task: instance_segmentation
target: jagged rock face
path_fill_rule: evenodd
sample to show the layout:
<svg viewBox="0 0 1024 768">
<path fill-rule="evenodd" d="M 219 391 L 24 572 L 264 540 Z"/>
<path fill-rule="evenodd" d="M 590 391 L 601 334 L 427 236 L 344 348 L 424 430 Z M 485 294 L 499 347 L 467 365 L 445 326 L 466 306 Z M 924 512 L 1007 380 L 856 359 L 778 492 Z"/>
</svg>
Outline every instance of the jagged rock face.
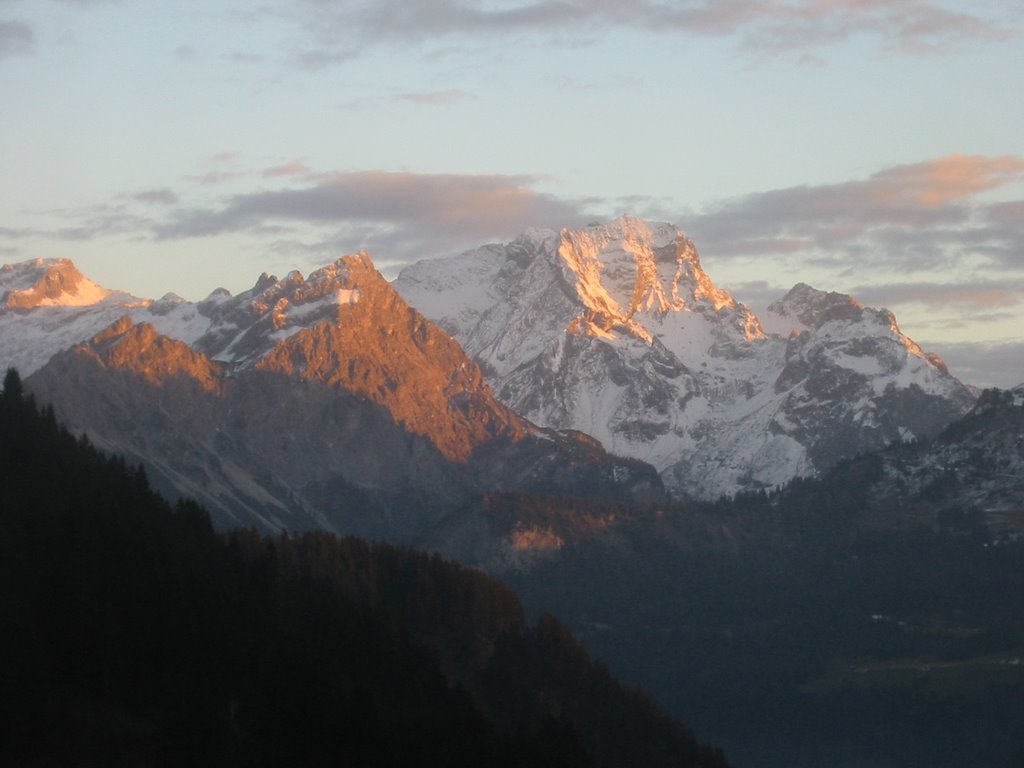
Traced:
<svg viewBox="0 0 1024 768">
<path fill-rule="evenodd" d="M 662 483 L 651 466 L 611 457 L 592 439 L 535 428 L 495 400 L 481 373 L 454 342 L 404 302 L 363 255 L 345 258 L 303 281 L 297 274 L 282 282 L 267 278 L 231 312 L 236 319 L 248 313 L 250 324 L 216 321 L 216 327 L 236 329 L 221 350 L 246 350 L 236 362 L 217 361 L 146 323 L 135 324 L 126 316 L 81 345 L 59 353 L 26 380 L 26 389 L 55 406 L 59 417 L 104 448 L 143 462 L 162 490 L 197 498 L 212 510 L 219 524 L 255 524 L 268 529 L 318 528 L 407 541 L 422 537 L 441 517 L 479 492 L 497 488 L 622 499 L 663 497 Z M 286 321 L 274 321 L 274 308 Z"/>
<path fill-rule="evenodd" d="M 804 283 L 798 283 L 784 297 L 769 305 L 766 312 L 785 318 L 787 324 L 792 325 L 794 320 L 807 329 L 817 329 L 827 322 L 834 320 L 859 320 L 862 314 L 862 308 L 853 298 L 846 294 L 819 291 Z"/>
<path fill-rule="evenodd" d="M 133 374 L 146 381 L 152 386 L 161 387 L 173 380 L 184 379 L 193 381 L 206 392 L 217 392 L 221 384 L 222 368 L 183 343 L 158 334 L 153 326 L 147 323 L 135 325 L 129 316 L 125 316 L 95 336 L 88 345 L 81 347 L 78 351 L 80 355 L 93 357 L 99 365 Z"/>
<path fill-rule="evenodd" d="M 859 451 L 881 448 L 892 442 L 933 434 L 970 408 L 974 396 L 951 377 L 942 361 L 927 353 L 901 333 L 891 312 L 859 307 L 850 297 L 819 292 L 801 284 L 769 309 L 779 314 L 794 310 L 797 319 L 814 330 L 793 333 L 787 341 L 785 364 L 773 387 L 783 399 L 784 422 L 777 419 L 772 426 L 809 446 L 823 468 L 851 455 L 849 445 L 856 445 Z"/>
<path fill-rule="evenodd" d="M 45 306 L 80 306 L 92 304 L 102 300 L 110 293 L 82 275 L 70 260 L 60 259 L 51 261 L 38 260 L 15 265 L 4 265 L 0 270 L 0 308 L 7 310 L 25 310 Z"/>
<path fill-rule="evenodd" d="M 862 308 L 850 297 L 798 285 L 768 311 L 770 334 L 752 312 L 714 284 L 702 269 L 696 247 L 675 227 L 626 217 L 581 231 L 530 230 L 507 246 L 493 245 L 451 258 L 421 262 L 405 269 L 394 285 L 411 303 L 459 339 L 488 376 L 499 398 L 535 423 L 594 434 L 610 451 L 653 463 L 674 493 L 711 498 L 741 490 L 768 487 L 827 468 L 842 458 L 901 439 L 933 433 L 971 407 L 972 393 L 951 376 L 937 357 L 928 355 L 900 332 L 889 312 Z"/>
<path fill-rule="evenodd" d="M 42 401 L 54 403 L 59 417 L 103 448 L 143 462 L 160 490 L 193 497 L 207 505 L 220 525 L 254 524 L 269 530 L 318 528 L 380 536 L 398 531 L 415 532 L 407 511 L 424 502 L 425 490 L 436 486 L 438 502 L 450 501 L 466 490 L 467 480 L 425 438 L 414 436 L 396 424 L 387 411 L 356 395 L 315 383 L 304 383 L 276 373 L 250 370 L 225 379 L 224 368 L 179 342 L 157 335 L 147 325 L 111 328 L 88 343 L 58 355 L 26 380 L 26 388 Z M 175 365 L 175 361 L 195 361 L 194 365 Z"/>
<path fill-rule="evenodd" d="M 365 256 L 347 258 L 345 274 L 332 279 L 333 290 L 360 298 L 337 306 L 328 322 L 320 322 L 281 341 L 256 363 L 256 369 L 345 389 L 386 408 L 393 418 L 408 431 L 427 437 L 447 459 L 465 462 L 477 447 L 487 441 L 501 437 L 517 442 L 530 431 L 518 417 L 494 399 L 477 365 L 467 358 L 458 344 L 409 306 L 374 269 Z"/>
</svg>

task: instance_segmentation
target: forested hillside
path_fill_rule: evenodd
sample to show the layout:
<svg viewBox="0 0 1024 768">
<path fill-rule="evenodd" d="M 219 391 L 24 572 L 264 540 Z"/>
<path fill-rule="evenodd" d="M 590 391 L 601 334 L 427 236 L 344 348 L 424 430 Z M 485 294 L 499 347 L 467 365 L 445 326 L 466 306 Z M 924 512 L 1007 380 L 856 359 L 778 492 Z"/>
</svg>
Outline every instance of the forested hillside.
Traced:
<svg viewBox="0 0 1024 768">
<path fill-rule="evenodd" d="M 73 437 L 23 393 L 18 375 L 9 371 L 0 400 L 0 603 L 4 608 L 4 661 L 0 673 L 0 762 L 10 765 L 208 764 L 251 765 L 725 766 L 721 753 L 699 744 L 690 731 L 659 711 L 646 697 L 617 683 L 553 617 L 545 616 L 534 626 L 525 625 L 520 601 L 509 589 L 479 573 L 421 553 L 319 533 L 265 537 L 248 529 L 215 536 L 206 511 L 190 501 L 171 507 L 151 491 L 143 473 Z"/>
<path fill-rule="evenodd" d="M 633 510 L 627 522 L 616 507 L 570 500 L 505 497 L 492 503 L 499 519 L 525 503 L 529 520 L 616 520 L 586 532 L 561 549 L 505 575 L 531 611 L 554 611 L 618 674 L 644 686 L 705 737 L 721 744 L 738 767 L 791 768 L 798 766 L 1000 767 L 1024 765 L 1024 540 L 991 531 L 978 509 L 949 507 L 952 492 L 925 485 L 917 493 L 875 495 L 879 482 L 886 479 L 886 456 L 875 453 L 844 464 L 821 480 L 802 480 L 776 494 L 752 493 L 714 503 L 682 503 Z"/>
</svg>

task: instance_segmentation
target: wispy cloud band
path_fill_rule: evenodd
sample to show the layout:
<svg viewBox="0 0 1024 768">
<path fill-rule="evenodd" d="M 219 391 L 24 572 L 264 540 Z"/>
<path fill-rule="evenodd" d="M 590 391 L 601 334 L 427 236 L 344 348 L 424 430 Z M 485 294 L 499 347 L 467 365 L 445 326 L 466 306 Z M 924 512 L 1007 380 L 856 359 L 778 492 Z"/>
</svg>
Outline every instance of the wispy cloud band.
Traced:
<svg viewBox="0 0 1024 768">
<path fill-rule="evenodd" d="M 316 66 L 349 59 L 368 45 L 434 41 L 446 38 L 535 34 L 588 35 L 607 29 L 635 29 L 667 35 L 734 37 L 748 50 L 768 54 L 803 50 L 866 35 L 880 39 L 886 48 L 912 54 L 934 53 L 964 41 L 1009 39 L 1018 33 L 1008 22 L 976 12 L 954 11 L 933 0 L 684 0 L 669 3 L 656 0 L 528 0 L 524 2 L 488 2 L 484 0 L 435 0 L 429 3 L 411 3 L 400 0 L 337 3 L 324 0 L 306 0 L 304 24 L 311 33 L 311 46 L 304 55 L 305 63 Z"/>
<path fill-rule="evenodd" d="M 1012 156 L 998 157 L 954 155 L 892 167 L 864 179 L 826 185 L 807 185 L 752 194 L 714 204 L 683 219 L 705 252 L 724 258 L 761 256 L 770 254 L 797 259 L 815 258 L 825 262 L 882 266 L 903 271 L 947 265 L 969 253 L 1009 266 L 1019 258 L 1024 230 L 1024 205 L 1017 203 L 978 203 L 974 195 L 1024 180 L 1024 159 Z"/>
</svg>

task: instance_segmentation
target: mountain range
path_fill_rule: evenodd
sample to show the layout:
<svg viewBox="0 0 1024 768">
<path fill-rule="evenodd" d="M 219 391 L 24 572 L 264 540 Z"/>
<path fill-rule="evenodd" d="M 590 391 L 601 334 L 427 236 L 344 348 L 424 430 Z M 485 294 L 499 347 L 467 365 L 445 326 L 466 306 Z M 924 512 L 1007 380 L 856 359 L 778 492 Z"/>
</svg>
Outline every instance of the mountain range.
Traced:
<svg viewBox="0 0 1024 768">
<path fill-rule="evenodd" d="M 54 404 L 61 419 L 104 449 L 144 463 L 156 487 L 173 496 L 188 495 L 207 505 L 220 525 L 255 524 L 267 530 L 317 528 L 406 541 L 417 538 L 446 510 L 481 492 L 501 488 L 622 498 L 663 497 L 661 482 L 653 469 L 636 461 L 611 457 L 589 436 L 535 427 L 494 399 L 477 366 L 463 354 L 458 344 L 405 303 L 363 255 L 348 256 L 303 278 L 295 271 L 282 280 L 263 275 L 252 289 L 233 297 L 221 290 L 195 305 L 170 296 L 151 303 L 99 288 L 66 261 L 31 263 L 5 269 L 3 326 L 6 363 L 31 372 L 24 384 L 39 400 Z"/>
<path fill-rule="evenodd" d="M 934 434 L 970 408 L 977 394 L 950 374 L 944 363 L 902 334 L 891 311 L 861 307 L 852 297 L 798 284 L 759 317 L 708 278 L 694 243 L 673 225 L 626 217 L 580 230 L 530 230 L 506 245 L 489 245 L 454 257 L 422 261 L 403 269 L 394 286 L 413 305 L 455 337 L 486 374 L 499 399 L 537 424 L 591 433 L 610 451 L 652 463 L 675 495 L 708 498 L 776 486 L 796 476 L 813 475 L 863 451 Z"/>
<path fill-rule="evenodd" d="M 676 497 L 707 498 L 775 487 L 797 477 L 816 474 L 860 452 L 933 435 L 970 409 L 977 395 L 903 333 L 888 310 L 861 307 L 853 298 L 799 284 L 759 316 L 709 279 L 692 241 L 673 225 L 626 217 L 580 230 L 529 230 L 512 242 L 409 266 L 389 285 L 364 253 L 344 257 L 306 276 L 294 271 L 280 279 L 263 273 L 251 289 L 234 296 L 220 288 L 195 304 L 170 293 L 155 301 L 100 287 L 63 259 L 5 265 L 0 272 L 0 364 L 18 368 L 37 397 L 55 404 L 62 419 L 106 449 L 143 462 L 164 492 L 196 496 L 225 524 L 253 522 L 265 528 L 294 527 L 404 536 L 430 528 L 445 511 L 489 491 L 562 493 L 614 500 L 659 499 L 666 488 Z"/>
</svg>

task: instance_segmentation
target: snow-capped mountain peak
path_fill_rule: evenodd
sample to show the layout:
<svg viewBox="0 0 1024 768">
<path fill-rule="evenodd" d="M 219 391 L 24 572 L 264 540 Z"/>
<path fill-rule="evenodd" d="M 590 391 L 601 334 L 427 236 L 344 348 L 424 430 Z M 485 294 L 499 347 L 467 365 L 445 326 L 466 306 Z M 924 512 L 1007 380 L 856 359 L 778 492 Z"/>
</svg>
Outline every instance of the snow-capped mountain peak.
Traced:
<svg viewBox="0 0 1024 768">
<path fill-rule="evenodd" d="M 851 297 L 799 284 L 765 313 L 769 334 L 753 312 L 711 281 L 692 242 L 676 226 L 625 217 L 579 230 L 529 231 L 507 245 L 491 245 L 456 257 L 420 262 L 404 269 L 394 284 L 410 303 L 455 336 L 485 370 L 499 398 L 537 424 L 581 430 L 598 438 L 611 452 L 643 459 L 659 469 L 667 485 L 684 494 L 711 497 L 743 489 L 768 487 L 828 466 L 843 456 L 936 429 L 964 412 L 974 399 L 968 389 L 949 375 L 944 365 L 901 333 L 891 312 L 862 307 Z"/>
<path fill-rule="evenodd" d="M 768 305 L 767 314 L 773 314 L 797 323 L 803 329 L 816 329 L 830 320 L 852 320 L 860 318 L 863 310 L 859 303 L 852 297 L 846 294 L 818 290 L 804 283 L 798 283 L 782 298 Z"/>
<path fill-rule="evenodd" d="M 613 324 L 620 324 L 647 342 L 652 341 L 642 322 L 631 322 L 636 315 L 661 315 L 703 304 L 716 309 L 736 306 L 729 292 L 716 288 L 701 267 L 696 247 L 677 227 L 666 223 L 651 223 L 625 215 L 607 224 L 593 225 L 582 231 L 562 230 L 557 252 L 564 274 L 573 287 L 580 304 L 587 310 L 585 322 L 578 326 L 600 334 Z"/>
<path fill-rule="evenodd" d="M 26 310 L 37 307 L 58 306 L 77 307 L 94 305 L 106 299 L 112 292 L 83 276 L 69 259 L 38 259 L 20 264 L 8 264 L 0 268 L 0 308 Z"/>
</svg>

